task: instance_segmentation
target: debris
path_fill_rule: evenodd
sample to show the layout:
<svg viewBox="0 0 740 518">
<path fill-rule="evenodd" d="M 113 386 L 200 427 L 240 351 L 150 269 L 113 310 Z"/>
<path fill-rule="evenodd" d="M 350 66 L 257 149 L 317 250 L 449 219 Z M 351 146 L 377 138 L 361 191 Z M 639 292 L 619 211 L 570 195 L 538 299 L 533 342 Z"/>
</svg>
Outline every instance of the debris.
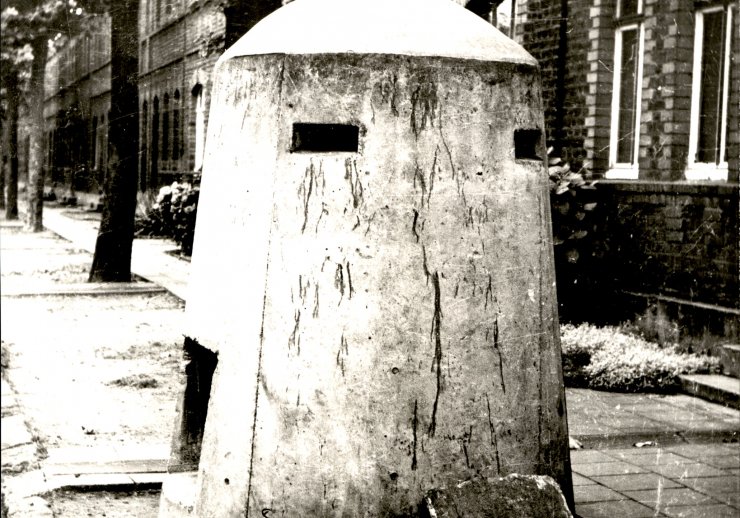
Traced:
<svg viewBox="0 0 740 518">
<path fill-rule="evenodd" d="M 653 441 L 647 441 L 643 442 L 637 442 L 633 444 L 633 446 L 638 448 L 649 447 L 653 447 L 657 446 L 657 443 Z"/>
</svg>

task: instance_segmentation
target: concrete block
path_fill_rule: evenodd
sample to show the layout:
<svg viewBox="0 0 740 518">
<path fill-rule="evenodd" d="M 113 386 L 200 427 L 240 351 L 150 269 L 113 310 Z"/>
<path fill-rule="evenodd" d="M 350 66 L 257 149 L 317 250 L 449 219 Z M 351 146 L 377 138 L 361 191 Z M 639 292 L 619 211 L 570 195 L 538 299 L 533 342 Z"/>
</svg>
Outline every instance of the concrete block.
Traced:
<svg viewBox="0 0 740 518">
<path fill-rule="evenodd" d="M 552 478 L 545 476 L 511 474 L 502 478 L 475 479 L 463 482 L 451 488 L 431 491 L 424 501 L 420 515 L 440 518 L 464 516 L 468 518 L 538 518 L 542 517 L 561 518 L 573 518 L 559 487 Z"/>
</svg>

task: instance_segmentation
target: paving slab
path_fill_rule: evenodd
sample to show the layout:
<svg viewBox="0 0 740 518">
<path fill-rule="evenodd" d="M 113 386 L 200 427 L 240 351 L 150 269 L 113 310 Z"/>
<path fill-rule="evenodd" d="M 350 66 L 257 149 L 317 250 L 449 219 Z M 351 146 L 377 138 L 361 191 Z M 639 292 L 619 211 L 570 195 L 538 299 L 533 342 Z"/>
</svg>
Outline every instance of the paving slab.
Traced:
<svg viewBox="0 0 740 518">
<path fill-rule="evenodd" d="M 733 493 L 737 494 L 740 493 L 740 477 L 728 474 L 718 477 L 686 477 L 681 482 L 685 485 L 705 493 L 712 494 Z"/>
<path fill-rule="evenodd" d="M 609 475 L 590 477 L 600 484 L 618 491 L 623 491 L 664 488 L 678 487 L 682 487 L 682 485 L 670 479 L 655 473 L 642 473 L 640 474 L 631 474 Z"/>
<path fill-rule="evenodd" d="M 725 469 L 730 468 L 740 468 L 740 455 L 734 454 L 728 455 L 710 456 L 702 457 L 705 463 L 716 467 Z"/>
<path fill-rule="evenodd" d="M 591 485 L 582 485 L 574 486 L 574 495 L 575 501 L 579 504 L 598 502 L 612 501 L 627 500 L 626 496 L 612 489 L 596 484 Z"/>
<path fill-rule="evenodd" d="M 672 518 L 738 518 L 739 514 L 738 510 L 729 506 L 721 504 L 713 505 L 687 506 L 669 506 L 661 510 L 663 514 Z"/>
<path fill-rule="evenodd" d="M 626 491 L 624 494 L 639 502 L 654 508 L 677 505 L 715 504 L 720 503 L 713 498 L 707 495 L 688 488 L 663 488 L 661 489 L 655 489 L 631 491 Z"/>
<path fill-rule="evenodd" d="M 591 477 L 595 476 L 624 474 L 637 473 L 647 473 L 652 470 L 640 466 L 624 462 L 617 461 L 615 462 L 608 462 L 581 464 L 573 466 L 573 471 L 584 476 Z"/>
<path fill-rule="evenodd" d="M 621 450 L 605 450 L 608 455 L 636 465 L 648 468 L 659 465 L 671 465 L 693 463 L 694 459 L 689 458 L 661 449 L 655 449 L 655 451 L 636 450 Z"/>
<path fill-rule="evenodd" d="M 576 513 L 582 518 L 651 518 L 662 516 L 656 513 L 649 507 L 631 500 L 622 500 L 618 501 L 610 501 L 579 504 L 576 505 Z"/>
</svg>

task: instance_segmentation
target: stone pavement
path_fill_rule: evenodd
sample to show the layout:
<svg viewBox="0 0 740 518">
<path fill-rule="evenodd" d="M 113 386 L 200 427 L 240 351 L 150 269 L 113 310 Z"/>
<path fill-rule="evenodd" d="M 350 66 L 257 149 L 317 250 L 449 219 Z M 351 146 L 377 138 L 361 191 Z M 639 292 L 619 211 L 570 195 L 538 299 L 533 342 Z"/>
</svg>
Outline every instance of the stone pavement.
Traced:
<svg viewBox="0 0 740 518">
<path fill-rule="evenodd" d="M 653 516 L 700 517 L 740 517 L 740 443 L 740 412 L 687 395 L 642 395 L 601 392 L 583 389 L 567 389 L 568 420 L 571 436 L 583 444 L 584 449 L 571 451 L 577 513 L 583 518 L 632 518 Z M 189 263 L 166 253 L 176 247 L 171 241 L 135 240 L 131 270 L 185 300 Z M 78 209 L 45 207 L 44 218 L 46 227 L 71 242 L 77 247 L 93 252 L 98 224 L 96 215 Z M 32 510 L 16 516 L 51 516 L 35 494 L 50 488 L 44 482 L 44 469 L 51 475 L 83 470 L 92 486 L 101 474 L 88 459 L 70 459 L 58 462 L 43 461 L 42 469 L 27 473 L 26 491 L 16 500 Z M 29 434 L 10 384 L 3 383 L 3 460 L 11 451 L 26 457 L 29 463 L 36 462 L 35 446 L 28 444 Z M 164 465 L 164 456 L 131 453 L 131 459 L 113 459 L 121 465 L 146 465 L 153 476 L 141 478 L 155 482 Z M 6 435 L 6 418 L 14 418 L 11 424 L 14 434 Z"/>
<path fill-rule="evenodd" d="M 656 447 L 572 451 L 574 490 L 578 514 L 583 518 L 640 518 L 659 517 L 730 518 L 740 516 L 740 450 L 737 443 L 684 444 Z"/>
</svg>

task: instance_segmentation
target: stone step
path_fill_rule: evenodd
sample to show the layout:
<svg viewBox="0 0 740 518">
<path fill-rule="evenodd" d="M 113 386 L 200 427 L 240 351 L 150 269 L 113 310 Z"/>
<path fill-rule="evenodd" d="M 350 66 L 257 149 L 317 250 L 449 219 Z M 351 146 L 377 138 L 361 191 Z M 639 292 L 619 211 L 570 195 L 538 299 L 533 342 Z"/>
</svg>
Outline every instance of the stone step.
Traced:
<svg viewBox="0 0 740 518">
<path fill-rule="evenodd" d="M 740 409 L 740 379 L 722 375 L 710 374 L 705 374 L 701 375 L 695 374 L 680 376 L 682 390 L 686 393 L 695 396 L 736 409 Z"/>
<path fill-rule="evenodd" d="M 720 351 L 720 358 L 724 374 L 737 378 L 740 378 L 740 345 L 734 344 L 729 344 L 727 345 L 723 345 Z"/>
<path fill-rule="evenodd" d="M 44 472 L 48 475 L 57 476 L 66 475 L 79 476 L 84 475 L 107 474 L 156 473 L 165 473 L 167 470 L 167 459 L 136 459 L 132 460 L 124 460 L 104 462 L 76 462 L 54 463 L 46 462 L 44 465 Z"/>
<path fill-rule="evenodd" d="M 42 282 L 32 284 L 24 283 L 23 285 L 10 283 L 4 285 L 0 294 L 4 297 L 62 296 L 73 296 L 82 295 L 97 296 L 114 295 L 157 294 L 167 291 L 160 286 L 151 282 L 91 283 L 58 283 Z"/>
</svg>

